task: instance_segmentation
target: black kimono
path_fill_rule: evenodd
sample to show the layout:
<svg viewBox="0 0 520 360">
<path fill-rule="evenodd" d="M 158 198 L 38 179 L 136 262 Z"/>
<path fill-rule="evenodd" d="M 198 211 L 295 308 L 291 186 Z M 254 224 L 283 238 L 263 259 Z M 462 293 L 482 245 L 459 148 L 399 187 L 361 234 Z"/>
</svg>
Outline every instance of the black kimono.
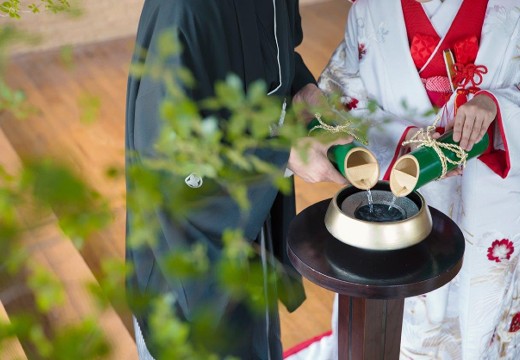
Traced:
<svg viewBox="0 0 520 360">
<path fill-rule="evenodd" d="M 194 76 L 197 85 L 192 89 L 187 89 L 188 95 L 196 101 L 212 96 L 214 83 L 233 72 L 243 79 L 246 89 L 253 80 L 264 79 L 273 95 L 290 97 L 307 84 L 316 81 L 294 49 L 302 40 L 298 0 L 145 0 L 137 35 L 137 47 L 147 49 L 144 65 L 152 62 L 157 53 L 157 38 L 163 31 L 177 28 L 184 50 L 180 58 L 181 65 L 188 68 Z M 211 306 L 221 315 L 224 322 L 238 331 L 232 346 L 215 349 L 223 354 L 235 355 L 242 359 L 281 359 L 278 314 L 273 312 L 261 317 L 255 317 L 244 306 L 229 306 L 226 296 L 217 292 L 213 278 L 188 283 L 166 276 L 162 269 L 161 256 L 195 242 L 204 242 L 210 259 L 218 259 L 221 251 L 221 238 L 223 229 L 240 227 L 251 242 L 259 239 L 268 249 L 285 257 L 284 241 L 288 223 L 295 214 L 294 196 L 284 197 L 266 180 L 250 186 L 247 191 L 252 207 L 246 222 L 240 220 L 240 210 L 228 194 L 222 193 L 211 197 L 204 209 L 193 211 L 183 223 L 175 221 L 164 210 L 156 211 L 161 227 L 155 246 L 127 247 L 127 260 L 135 269 L 127 284 L 130 295 L 147 292 L 164 294 L 170 292 L 176 295 L 176 314 L 189 321 L 194 309 L 205 306 L 207 299 L 214 299 Z M 126 126 L 126 146 L 128 153 L 140 155 L 150 154 L 161 122 L 157 109 L 165 95 L 164 87 L 150 78 L 137 78 L 130 76 L 128 84 Z M 282 168 L 286 166 L 289 153 L 258 148 L 256 155 Z M 300 292 L 292 292 L 287 298 L 290 311 L 298 306 L 305 297 L 300 283 Z M 146 340 L 148 339 L 147 313 L 134 310 Z M 132 213 L 128 211 L 127 236 L 132 233 L 131 223 Z M 126 164 L 131 165 L 137 158 L 128 156 Z M 176 186 L 188 186 L 180 178 Z M 150 343 L 149 349 L 153 355 L 154 350 Z"/>
</svg>

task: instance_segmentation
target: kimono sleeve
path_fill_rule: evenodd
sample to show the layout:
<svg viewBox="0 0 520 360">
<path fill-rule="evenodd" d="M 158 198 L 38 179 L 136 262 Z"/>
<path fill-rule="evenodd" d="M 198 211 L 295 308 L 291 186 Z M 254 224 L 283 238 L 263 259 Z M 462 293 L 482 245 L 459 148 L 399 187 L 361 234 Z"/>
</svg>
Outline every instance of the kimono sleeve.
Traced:
<svg viewBox="0 0 520 360">
<path fill-rule="evenodd" d="M 359 3 L 355 3 L 349 13 L 344 39 L 339 45 L 333 54 L 329 63 L 319 78 L 319 87 L 328 95 L 340 94 L 342 102 L 354 117 L 371 122 L 368 134 L 369 147 L 377 157 L 381 168 L 381 172 L 387 178 L 389 174 L 388 170 L 391 166 L 403 152 L 402 144 L 409 130 L 415 126 L 412 119 L 403 118 L 385 110 L 374 103 L 373 99 L 367 91 L 359 70 L 363 55 L 363 49 L 358 46 L 358 21 Z"/>
<path fill-rule="evenodd" d="M 316 85 L 316 80 L 308 68 L 305 64 L 300 54 L 295 51 L 294 54 L 294 62 L 295 72 L 293 82 L 291 88 L 291 94 L 294 95 L 302 88 L 306 85 L 311 83 Z M 299 1 L 290 1 L 292 7 L 293 8 L 289 10 L 293 12 L 292 20 L 293 44 L 294 48 L 298 47 L 302 43 L 303 39 L 303 33 L 301 25 L 301 17 L 299 11 Z"/>
<path fill-rule="evenodd" d="M 491 142 L 490 147 L 486 153 L 478 158 L 483 162 L 500 177 L 505 178 L 509 176 L 511 169 L 518 174 L 519 168 L 518 158 L 520 154 L 520 149 L 518 136 L 520 133 L 520 82 L 518 86 L 514 86 L 507 88 L 481 91 L 477 94 L 484 94 L 490 97 L 495 103 L 497 107 L 497 114 L 494 125 L 493 123 L 488 131 Z"/>
<path fill-rule="evenodd" d="M 142 24 L 137 35 L 137 47 L 143 49 L 141 58 L 134 58 L 133 63 L 140 62 L 145 70 L 153 73 L 158 64 L 162 64 L 163 71 L 162 76 L 155 76 L 131 77 L 129 87 L 131 91 L 127 100 L 128 118 L 128 130 L 134 145 L 129 147 L 139 155 L 150 156 L 155 156 L 154 147 L 162 122 L 160 109 L 164 100 L 169 96 L 166 87 L 167 79 L 174 82 L 182 91 L 183 95 L 192 100 L 197 101 L 212 96 L 214 91 L 213 86 L 216 80 L 224 78 L 229 68 L 226 56 L 213 56 L 221 48 L 226 55 L 229 51 L 225 44 L 223 30 L 217 27 L 213 7 L 208 5 L 206 11 L 199 9 L 185 1 L 168 4 L 162 4 L 151 14 L 146 18 L 141 19 Z M 187 70 L 192 75 L 193 84 L 188 85 L 180 79 L 180 70 Z M 175 40 L 183 51 L 164 56 L 168 51 L 168 44 Z"/>
</svg>

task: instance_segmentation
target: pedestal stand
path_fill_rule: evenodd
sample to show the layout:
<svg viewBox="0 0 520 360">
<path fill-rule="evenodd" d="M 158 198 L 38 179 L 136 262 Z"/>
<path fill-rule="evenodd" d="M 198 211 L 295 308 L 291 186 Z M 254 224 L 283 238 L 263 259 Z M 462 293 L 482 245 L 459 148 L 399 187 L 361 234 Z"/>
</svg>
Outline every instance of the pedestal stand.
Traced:
<svg viewBox="0 0 520 360">
<path fill-rule="evenodd" d="M 332 237 L 325 227 L 324 218 L 330 199 L 313 205 L 301 212 L 291 223 L 288 239 L 288 251 L 291 261 L 297 270 L 305 277 L 316 284 L 339 294 L 339 322 L 338 339 L 339 359 L 358 360 L 399 359 L 404 298 L 429 292 L 440 287 L 450 281 L 460 271 L 464 249 L 464 237 L 457 225 L 446 216 L 435 209 L 430 208 L 433 221 L 433 228 L 429 236 L 419 244 L 404 249 L 388 251 L 379 251 L 365 250 L 347 245 Z"/>
</svg>

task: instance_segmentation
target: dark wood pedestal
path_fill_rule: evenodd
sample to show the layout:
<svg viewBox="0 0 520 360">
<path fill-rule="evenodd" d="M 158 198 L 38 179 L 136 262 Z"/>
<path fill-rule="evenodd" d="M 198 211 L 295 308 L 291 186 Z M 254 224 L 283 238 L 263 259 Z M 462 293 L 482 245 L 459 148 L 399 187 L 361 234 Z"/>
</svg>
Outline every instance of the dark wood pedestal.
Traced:
<svg viewBox="0 0 520 360">
<path fill-rule="evenodd" d="M 430 208 L 433 221 L 433 229 L 429 236 L 417 245 L 404 249 L 388 251 L 376 251 L 360 249 L 344 244 L 333 237 L 327 230 L 324 223 L 324 218 L 330 199 L 310 206 L 299 214 L 291 223 L 288 239 L 288 251 L 291 261 L 297 270 L 305 277 L 316 284 L 339 294 L 338 323 L 338 339 L 339 359 L 358 360 L 393 360 L 399 358 L 404 302 L 404 298 L 426 293 L 438 288 L 450 281 L 460 271 L 464 250 L 464 236 L 453 221 L 436 209 Z"/>
</svg>

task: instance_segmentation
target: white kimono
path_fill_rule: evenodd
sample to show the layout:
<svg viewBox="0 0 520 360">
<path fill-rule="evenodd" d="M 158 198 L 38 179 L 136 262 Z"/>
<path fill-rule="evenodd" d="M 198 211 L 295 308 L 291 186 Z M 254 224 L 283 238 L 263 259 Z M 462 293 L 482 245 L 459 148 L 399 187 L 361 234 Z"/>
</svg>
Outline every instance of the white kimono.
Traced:
<svg viewBox="0 0 520 360">
<path fill-rule="evenodd" d="M 478 159 L 468 160 L 463 176 L 449 178 L 431 183 L 420 189 L 428 204 L 450 216 L 463 231 L 466 241 L 466 248 L 462 270 L 452 282 L 429 294 L 407 299 L 405 303 L 401 350 L 401 359 L 468 359 L 520 359 L 520 268 L 518 264 L 520 249 L 520 0 L 489 0 L 482 30 L 480 45 L 475 63 L 485 65 L 488 71 L 479 87 L 495 98 L 500 114 L 491 126 L 495 126 L 494 149 L 505 151 L 499 175 Z M 369 148 L 375 153 L 381 166 L 381 173 L 385 174 L 393 158 L 399 155 L 401 142 L 408 126 L 425 127 L 433 123 L 434 115 L 423 115 L 433 108 L 412 58 L 400 0 L 357 0 L 350 10 L 345 37 L 333 55 L 320 80 L 320 87 L 327 92 L 341 91 L 354 116 L 370 117 L 381 123 L 379 128 L 371 127 L 369 134 Z M 425 10 L 441 39 L 448 29 L 463 0 L 435 0 Z M 313 350 L 312 360 L 336 358 L 329 346 L 322 346 L 326 351 Z M 453 94 L 446 106 L 442 120 L 444 124 L 453 118 L 454 98 Z M 374 100 L 379 106 L 374 114 L 369 114 L 367 107 L 369 100 Z M 288 359 L 309 359 L 303 351 Z M 332 335 L 330 341 L 338 341 Z"/>
</svg>

